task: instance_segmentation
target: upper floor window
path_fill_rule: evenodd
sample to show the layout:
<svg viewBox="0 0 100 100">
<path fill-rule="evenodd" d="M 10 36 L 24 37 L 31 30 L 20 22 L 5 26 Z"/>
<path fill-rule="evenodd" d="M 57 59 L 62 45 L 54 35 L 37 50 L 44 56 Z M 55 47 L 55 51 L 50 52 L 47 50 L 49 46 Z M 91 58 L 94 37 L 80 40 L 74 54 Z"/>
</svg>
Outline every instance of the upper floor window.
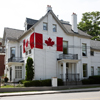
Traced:
<svg viewBox="0 0 100 100">
<path fill-rule="evenodd" d="M 63 41 L 63 54 L 68 54 L 68 41 Z"/>
<path fill-rule="evenodd" d="M 20 58 L 22 58 L 22 44 L 20 47 Z"/>
<path fill-rule="evenodd" d="M 53 32 L 57 32 L 57 25 L 53 24 Z"/>
<path fill-rule="evenodd" d="M 10 52 L 11 56 L 11 57 L 15 57 L 15 47 L 11 47 L 11 54 Z"/>
<path fill-rule="evenodd" d="M 82 54 L 83 56 L 87 56 L 87 47 L 85 43 L 82 43 Z"/>
<path fill-rule="evenodd" d="M 43 23 L 43 30 L 47 30 L 48 29 L 47 24 L 48 23 Z"/>
<path fill-rule="evenodd" d="M 26 51 L 26 55 L 28 55 L 28 51 Z"/>
<path fill-rule="evenodd" d="M 31 48 L 29 51 L 29 54 L 31 54 Z"/>
<path fill-rule="evenodd" d="M 94 51 L 90 51 L 90 55 L 93 56 L 94 56 Z"/>
</svg>

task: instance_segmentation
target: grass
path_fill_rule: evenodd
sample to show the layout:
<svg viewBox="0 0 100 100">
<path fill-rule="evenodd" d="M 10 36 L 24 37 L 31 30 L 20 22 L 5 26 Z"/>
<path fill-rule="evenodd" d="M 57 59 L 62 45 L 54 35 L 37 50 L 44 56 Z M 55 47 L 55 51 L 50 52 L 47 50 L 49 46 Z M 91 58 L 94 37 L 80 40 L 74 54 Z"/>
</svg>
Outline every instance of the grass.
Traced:
<svg viewBox="0 0 100 100">
<path fill-rule="evenodd" d="M 14 88 L 21 87 L 25 87 L 23 85 L 19 85 L 19 84 L 15 86 L 13 85 L 6 85 L 0 87 L 2 88 Z"/>
</svg>

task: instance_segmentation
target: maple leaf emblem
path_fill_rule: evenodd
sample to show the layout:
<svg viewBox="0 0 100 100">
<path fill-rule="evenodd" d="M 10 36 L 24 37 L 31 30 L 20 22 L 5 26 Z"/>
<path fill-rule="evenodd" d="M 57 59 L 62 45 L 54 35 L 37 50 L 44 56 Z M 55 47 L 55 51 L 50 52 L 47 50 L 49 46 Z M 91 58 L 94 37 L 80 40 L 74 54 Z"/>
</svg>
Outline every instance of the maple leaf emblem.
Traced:
<svg viewBox="0 0 100 100">
<path fill-rule="evenodd" d="M 45 40 L 45 42 L 47 45 L 48 46 L 53 46 L 54 45 L 54 41 L 52 41 L 52 40 L 49 36 L 48 40 Z"/>
</svg>

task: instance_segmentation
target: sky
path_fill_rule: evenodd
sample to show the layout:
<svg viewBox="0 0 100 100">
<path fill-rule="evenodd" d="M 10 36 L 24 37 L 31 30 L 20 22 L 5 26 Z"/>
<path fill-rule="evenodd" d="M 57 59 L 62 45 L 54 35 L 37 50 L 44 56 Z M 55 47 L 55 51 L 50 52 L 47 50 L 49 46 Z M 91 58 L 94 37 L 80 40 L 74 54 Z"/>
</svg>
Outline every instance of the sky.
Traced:
<svg viewBox="0 0 100 100">
<path fill-rule="evenodd" d="M 58 17 L 61 21 L 62 18 L 64 21 L 69 21 L 71 24 L 71 16 L 73 12 L 77 14 L 77 23 L 79 23 L 80 22 L 82 17 L 82 13 L 96 11 L 100 11 L 100 0 L 0 0 L 0 35 L 1 39 L 3 36 L 5 26 L 6 27 L 17 29 L 24 30 L 24 23 L 26 18 L 30 18 L 39 20 L 40 18 L 46 14 L 46 9 L 47 5 L 51 5 L 52 7 L 53 13 L 54 11 L 55 15 L 56 15 L 60 16 Z"/>
</svg>

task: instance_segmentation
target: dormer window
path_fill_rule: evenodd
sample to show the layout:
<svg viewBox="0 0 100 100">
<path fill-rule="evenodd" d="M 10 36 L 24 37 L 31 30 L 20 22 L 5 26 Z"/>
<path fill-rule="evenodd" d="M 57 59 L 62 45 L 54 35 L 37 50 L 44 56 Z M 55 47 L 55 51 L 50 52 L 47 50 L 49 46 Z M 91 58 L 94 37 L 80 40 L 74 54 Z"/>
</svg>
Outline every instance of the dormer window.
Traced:
<svg viewBox="0 0 100 100">
<path fill-rule="evenodd" d="M 57 25 L 53 24 L 53 32 L 57 32 Z"/>
<path fill-rule="evenodd" d="M 48 28 L 47 27 L 47 23 L 43 23 L 43 30 L 47 30 Z"/>
</svg>

